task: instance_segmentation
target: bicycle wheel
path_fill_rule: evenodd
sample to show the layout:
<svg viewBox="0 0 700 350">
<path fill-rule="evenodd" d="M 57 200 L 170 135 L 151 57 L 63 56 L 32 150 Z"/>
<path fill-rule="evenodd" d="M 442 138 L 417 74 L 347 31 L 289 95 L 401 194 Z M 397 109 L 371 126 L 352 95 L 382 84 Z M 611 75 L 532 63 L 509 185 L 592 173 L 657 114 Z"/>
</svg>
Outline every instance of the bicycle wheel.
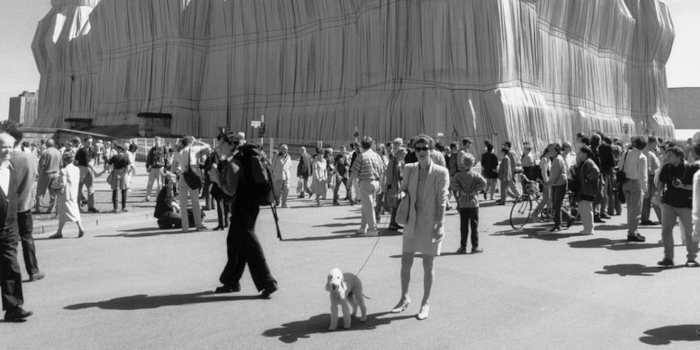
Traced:
<svg viewBox="0 0 700 350">
<path fill-rule="evenodd" d="M 530 221 L 532 210 L 532 201 L 529 199 L 523 200 L 515 201 L 512 206 L 510 214 L 510 224 L 514 230 L 522 230 L 526 224 Z"/>
</svg>

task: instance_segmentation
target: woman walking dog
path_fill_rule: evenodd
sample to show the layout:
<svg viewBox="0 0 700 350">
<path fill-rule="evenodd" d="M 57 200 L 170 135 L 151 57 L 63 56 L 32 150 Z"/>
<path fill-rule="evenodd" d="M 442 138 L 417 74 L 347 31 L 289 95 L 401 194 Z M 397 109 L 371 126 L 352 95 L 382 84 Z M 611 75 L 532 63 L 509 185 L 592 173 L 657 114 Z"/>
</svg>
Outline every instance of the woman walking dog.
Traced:
<svg viewBox="0 0 700 350">
<path fill-rule="evenodd" d="M 390 312 L 397 313 L 405 311 L 411 302 L 408 292 L 411 269 L 415 253 L 422 253 L 424 276 L 424 292 L 420 310 L 417 316 L 419 320 L 427 319 L 430 311 L 429 300 L 434 275 L 433 264 L 435 256 L 440 255 L 444 232 L 443 226 L 445 210 L 448 198 L 449 178 L 449 171 L 444 167 L 431 162 L 430 151 L 433 145 L 433 140 L 428 136 L 421 135 L 416 138 L 414 146 L 418 159 L 418 163 L 406 164 L 404 172 L 404 180 L 401 188 L 408 194 L 402 201 L 408 204 L 408 218 L 398 217 L 402 224 L 405 220 L 401 265 L 401 297 L 398 303 Z M 400 210 L 398 215 L 405 215 L 404 211 Z"/>
</svg>

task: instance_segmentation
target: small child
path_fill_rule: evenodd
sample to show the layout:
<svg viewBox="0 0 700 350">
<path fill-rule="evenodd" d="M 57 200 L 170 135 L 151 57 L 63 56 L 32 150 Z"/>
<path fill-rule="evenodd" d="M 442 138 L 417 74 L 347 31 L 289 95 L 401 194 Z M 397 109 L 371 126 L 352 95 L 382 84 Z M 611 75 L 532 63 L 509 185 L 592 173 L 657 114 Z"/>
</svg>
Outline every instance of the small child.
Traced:
<svg viewBox="0 0 700 350">
<path fill-rule="evenodd" d="M 472 170 L 475 158 L 469 154 L 462 158 L 464 168 L 456 174 L 451 184 L 452 190 L 457 194 L 458 210 L 460 217 L 460 228 L 461 236 L 460 247 L 457 251 L 456 254 L 466 254 L 467 238 L 469 234 L 469 227 L 471 227 L 471 234 L 472 254 L 483 252 L 479 249 L 478 232 L 478 217 L 479 201 L 477 195 L 486 187 L 486 182 L 483 177 Z"/>
</svg>

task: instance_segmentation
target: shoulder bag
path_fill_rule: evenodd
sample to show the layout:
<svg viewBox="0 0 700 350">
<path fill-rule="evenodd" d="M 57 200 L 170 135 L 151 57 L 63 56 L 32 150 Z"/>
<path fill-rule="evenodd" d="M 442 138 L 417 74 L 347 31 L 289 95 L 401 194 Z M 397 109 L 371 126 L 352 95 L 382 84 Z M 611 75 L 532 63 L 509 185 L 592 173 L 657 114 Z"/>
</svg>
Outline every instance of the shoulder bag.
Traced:
<svg viewBox="0 0 700 350">
<path fill-rule="evenodd" d="M 188 154 L 187 164 L 187 168 L 183 173 L 183 177 L 186 183 L 190 189 L 197 190 L 202 187 L 202 181 L 201 176 L 194 171 L 191 167 L 191 147 Z"/>
</svg>

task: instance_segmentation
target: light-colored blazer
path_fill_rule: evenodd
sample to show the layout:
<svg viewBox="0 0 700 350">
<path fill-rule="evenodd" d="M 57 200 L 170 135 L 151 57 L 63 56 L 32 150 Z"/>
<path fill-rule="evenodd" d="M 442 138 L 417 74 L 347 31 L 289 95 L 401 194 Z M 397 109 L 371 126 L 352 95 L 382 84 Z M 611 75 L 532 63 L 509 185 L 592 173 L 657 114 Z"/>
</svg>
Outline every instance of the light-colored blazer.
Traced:
<svg viewBox="0 0 700 350">
<path fill-rule="evenodd" d="M 435 223 L 444 223 L 444 217 L 449 191 L 449 171 L 444 167 L 431 162 L 427 177 L 422 188 L 418 188 L 419 163 L 415 163 L 407 164 L 404 169 L 404 179 L 402 187 L 407 193 L 410 199 L 410 209 L 408 222 L 404 229 L 404 235 L 411 235 L 415 233 L 422 234 L 431 234 Z M 419 205 L 423 209 L 419 216 L 416 210 L 416 202 L 418 191 L 422 191 L 421 196 L 422 203 Z"/>
</svg>

